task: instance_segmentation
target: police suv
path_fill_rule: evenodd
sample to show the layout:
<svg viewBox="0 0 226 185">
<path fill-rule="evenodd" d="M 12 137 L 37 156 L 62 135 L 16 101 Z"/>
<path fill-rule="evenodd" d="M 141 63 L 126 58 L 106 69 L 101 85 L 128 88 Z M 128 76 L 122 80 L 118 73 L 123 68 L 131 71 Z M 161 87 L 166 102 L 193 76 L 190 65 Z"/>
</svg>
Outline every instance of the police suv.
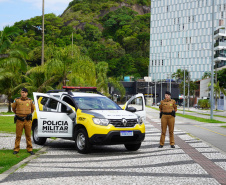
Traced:
<svg viewBox="0 0 226 185">
<path fill-rule="evenodd" d="M 141 144 L 145 137 L 145 127 L 144 123 L 146 118 L 145 105 L 143 94 L 138 94 L 129 99 L 122 108 L 105 96 L 97 93 L 87 93 L 87 91 L 96 91 L 96 87 L 74 87 L 64 86 L 62 90 L 55 90 L 45 93 L 38 93 L 34 92 L 35 110 L 33 114 L 32 125 L 33 137 L 34 143 L 41 145 L 45 144 L 47 138 L 51 137 L 55 137 L 74 140 L 78 153 L 88 153 L 93 145 L 103 145 L 124 144 L 127 150 L 134 151 L 138 150 L 140 148 Z M 76 90 L 81 90 L 78 92 L 73 92 Z"/>
</svg>

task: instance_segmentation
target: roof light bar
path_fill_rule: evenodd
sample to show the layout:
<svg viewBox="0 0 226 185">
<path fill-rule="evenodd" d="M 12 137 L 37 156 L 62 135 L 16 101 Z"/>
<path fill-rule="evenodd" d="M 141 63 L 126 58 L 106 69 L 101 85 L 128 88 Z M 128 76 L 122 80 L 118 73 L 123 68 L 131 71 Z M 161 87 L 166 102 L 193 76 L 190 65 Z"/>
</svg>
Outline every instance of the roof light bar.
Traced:
<svg viewBox="0 0 226 185">
<path fill-rule="evenodd" d="M 69 89 L 67 90 L 74 89 L 87 90 L 95 90 L 98 88 L 96 87 L 82 87 L 68 86 L 63 86 L 63 89 Z"/>
</svg>

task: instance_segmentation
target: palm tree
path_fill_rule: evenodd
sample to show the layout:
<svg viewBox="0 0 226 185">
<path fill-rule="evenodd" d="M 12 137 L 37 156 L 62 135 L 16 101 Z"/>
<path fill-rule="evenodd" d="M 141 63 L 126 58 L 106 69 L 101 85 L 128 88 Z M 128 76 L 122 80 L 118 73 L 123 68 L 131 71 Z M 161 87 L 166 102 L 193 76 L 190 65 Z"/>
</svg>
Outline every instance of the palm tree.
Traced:
<svg viewBox="0 0 226 185">
<path fill-rule="evenodd" d="M 176 72 L 172 74 L 172 77 L 176 79 L 177 81 L 180 80 L 184 80 L 184 70 L 180 69 L 176 69 L 178 70 Z M 188 79 L 189 73 L 186 69 L 185 72 L 185 78 Z"/>
<path fill-rule="evenodd" d="M 107 96 L 109 95 L 108 88 L 108 80 L 107 75 L 108 67 L 108 63 L 104 62 L 99 62 L 96 66 L 96 74 L 97 80 L 96 82 L 98 91 L 99 91 Z"/>
<path fill-rule="evenodd" d="M 19 29 L 16 27 L 13 26 L 9 27 L 11 26 L 8 26 L 4 27 L 3 31 L 0 31 L 0 60 L 3 59 L 8 58 L 10 55 L 9 50 L 11 46 L 12 42 L 12 39 L 19 34 Z"/>
<path fill-rule="evenodd" d="M 220 98 L 221 91 L 225 96 L 226 94 L 226 90 L 222 87 L 219 85 L 219 81 L 218 80 L 216 84 L 214 84 L 214 88 L 215 98 L 216 96 L 215 101 L 215 105 L 216 111 L 218 109 L 217 106 L 217 99 L 221 99 Z M 209 88 L 211 85 L 211 83 L 209 83 L 208 86 Z"/>
<path fill-rule="evenodd" d="M 4 31 L 0 31 L 0 72 L 1 70 L 0 77 L 0 92 L 7 95 L 8 103 L 9 101 L 8 108 L 8 112 L 11 112 L 11 98 L 18 92 L 20 88 L 26 86 L 27 84 L 28 83 L 23 83 L 22 78 L 23 74 L 21 73 L 25 73 L 27 69 L 27 64 L 25 58 L 26 60 L 27 55 L 24 49 L 20 47 L 17 46 L 13 47 L 12 44 L 14 37 L 18 35 L 19 33 L 18 28 L 13 26 L 12 27 L 7 26 L 2 30 Z"/>
<path fill-rule="evenodd" d="M 209 72 L 204 72 L 204 75 L 203 73 L 202 79 L 210 78 L 211 77 L 211 73 Z"/>
<path fill-rule="evenodd" d="M 28 85 L 27 83 L 23 83 L 22 80 L 22 75 L 23 77 L 22 71 L 25 71 L 26 65 L 20 65 L 24 63 L 19 60 L 20 59 L 11 58 L 7 58 L 7 60 L 4 64 L 4 66 L 2 63 L 0 70 L 0 92 L 3 94 L 7 95 L 7 99 L 9 103 L 8 106 L 8 112 L 11 112 L 11 100 L 14 95 L 18 93 L 19 89 Z"/>
</svg>

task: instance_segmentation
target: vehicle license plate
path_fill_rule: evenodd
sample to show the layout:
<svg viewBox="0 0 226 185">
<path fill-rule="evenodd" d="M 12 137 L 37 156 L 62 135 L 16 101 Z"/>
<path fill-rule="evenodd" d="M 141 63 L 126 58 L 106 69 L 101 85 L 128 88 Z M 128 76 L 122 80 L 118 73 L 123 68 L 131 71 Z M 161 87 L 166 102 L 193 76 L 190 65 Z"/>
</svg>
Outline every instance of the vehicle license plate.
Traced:
<svg viewBox="0 0 226 185">
<path fill-rule="evenodd" d="M 120 131 L 120 136 L 133 136 L 133 131 Z"/>
</svg>

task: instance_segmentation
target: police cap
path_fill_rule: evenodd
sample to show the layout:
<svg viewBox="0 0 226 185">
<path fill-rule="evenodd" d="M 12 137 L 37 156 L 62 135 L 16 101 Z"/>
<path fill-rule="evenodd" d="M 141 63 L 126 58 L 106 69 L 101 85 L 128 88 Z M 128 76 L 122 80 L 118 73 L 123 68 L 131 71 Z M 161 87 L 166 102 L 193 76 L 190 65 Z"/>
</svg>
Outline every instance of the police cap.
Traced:
<svg viewBox="0 0 226 185">
<path fill-rule="evenodd" d="M 29 91 L 25 88 L 22 88 L 21 91 L 27 92 Z"/>
<path fill-rule="evenodd" d="M 167 94 L 171 96 L 171 93 L 168 91 L 166 91 L 165 94 Z"/>
</svg>

